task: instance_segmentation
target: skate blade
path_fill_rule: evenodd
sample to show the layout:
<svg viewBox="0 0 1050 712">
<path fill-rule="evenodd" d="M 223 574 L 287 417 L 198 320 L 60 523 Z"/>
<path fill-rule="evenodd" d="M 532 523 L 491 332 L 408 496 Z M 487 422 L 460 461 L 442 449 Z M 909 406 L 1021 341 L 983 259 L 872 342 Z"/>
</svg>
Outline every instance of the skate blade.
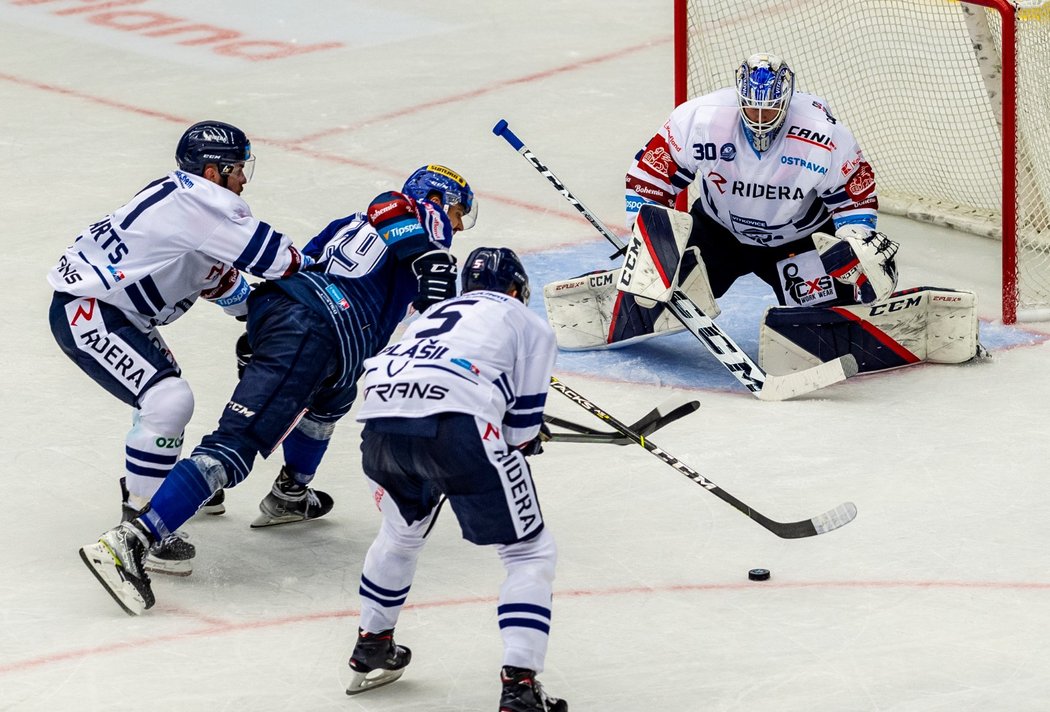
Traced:
<svg viewBox="0 0 1050 712">
<path fill-rule="evenodd" d="M 224 504 L 221 503 L 216 505 L 207 505 L 203 506 L 198 510 L 197 514 L 216 515 L 221 515 L 225 513 L 226 509 Z"/>
<path fill-rule="evenodd" d="M 192 560 L 171 561 L 157 558 L 148 555 L 143 562 L 143 567 L 146 571 L 159 574 L 183 577 L 188 576 L 193 572 L 193 565 Z"/>
<path fill-rule="evenodd" d="M 111 553 L 108 548 L 99 543 L 92 545 L 85 546 L 80 549 L 80 556 L 82 560 L 98 581 L 120 607 L 129 615 L 135 616 L 140 615 L 148 608 L 145 601 L 131 583 L 127 581 L 121 576 Z"/>
<path fill-rule="evenodd" d="M 403 675 L 405 668 L 393 670 L 376 669 L 368 673 L 364 673 L 354 672 L 354 675 L 346 690 L 346 694 L 351 696 L 360 693 L 395 682 Z"/>
<path fill-rule="evenodd" d="M 308 521 L 304 516 L 297 514 L 291 514 L 279 516 L 272 516 L 261 512 L 250 525 L 250 528 L 261 528 L 281 525 L 299 522 Z"/>
</svg>

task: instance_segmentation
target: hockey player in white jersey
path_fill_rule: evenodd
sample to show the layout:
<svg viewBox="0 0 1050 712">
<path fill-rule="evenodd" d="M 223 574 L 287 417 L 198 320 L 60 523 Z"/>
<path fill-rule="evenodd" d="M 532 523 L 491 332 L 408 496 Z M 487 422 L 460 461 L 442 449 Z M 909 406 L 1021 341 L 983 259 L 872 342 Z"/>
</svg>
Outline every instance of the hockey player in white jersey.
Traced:
<svg viewBox="0 0 1050 712">
<path fill-rule="evenodd" d="M 640 211 L 673 207 L 680 193 L 695 182 L 699 191 L 688 215 L 680 214 L 673 234 L 638 236 L 647 249 L 625 261 L 625 269 L 547 285 L 548 310 L 560 343 L 565 348 L 599 348 L 682 328 L 656 302 L 666 301 L 677 285 L 713 318 L 719 312 L 716 302 L 740 276 L 755 274 L 772 288 L 781 305 L 802 306 L 867 303 L 887 297 L 896 286 L 895 243 L 876 231 L 878 201 L 874 172 L 850 130 L 833 116 L 824 98 L 794 91 L 794 74 L 782 58 L 764 52 L 750 57 L 739 66 L 734 85 L 683 103 L 637 155 L 625 178 L 628 226 L 634 226 Z M 646 269 L 660 277 L 659 289 L 644 291 L 624 286 L 635 274 Z M 602 312 L 599 318 L 579 315 L 581 302 Z"/>
<path fill-rule="evenodd" d="M 245 314 L 250 287 L 240 271 L 266 278 L 280 278 L 297 272 L 305 261 L 290 239 L 256 218 L 240 195 L 251 177 L 255 159 L 248 138 L 239 128 L 217 121 L 204 121 L 187 128 L 176 147 L 177 169 L 146 186 L 127 203 L 83 230 L 47 275 L 54 292 L 49 321 L 56 341 L 73 362 L 107 391 L 133 408 L 133 427 L 125 438 L 125 473 L 121 480 L 124 518 L 133 517 L 150 499 L 180 455 L 184 429 L 191 417 L 194 403 L 192 391 L 158 329 L 182 316 L 202 296 L 236 317 Z M 175 533 L 152 545 L 145 564 L 150 570 L 187 576 L 192 570 L 194 547 Z M 224 510 L 220 491 L 205 510 L 219 514 Z"/>
<path fill-rule="evenodd" d="M 445 166 L 430 164 L 414 172 L 401 191 L 385 191 L 373 199 L 365 211 L 334 220 L 306 246 L 304 254 L 317 261 L 296 274 L 259 284 L 250 293 L 247 320 L 247 342 L 254 352 L 213 430 L 186 457 L 176 462 L 141 514 L 106 531 L 93 543 L 80 548 L 81 559 L 102 587 L 127 614 L 138 615 L 156 604 L 151 580 L 142 563 L 146 550 L 180 528 L 219 490 L 237 486 L 248 477 L 259 454 L 265 458 L 282 449 L 285 463 L 271 491 L 260 505 L 260 518 L 252 526 L 317 519 L 332 510 L 333 498 L 310 487 L 338 421 L 349 412 L 357 396 L 364 361 L 384 348 L 412 305 L 420 313 L 430 305 L 456 295 L 458 271 L 450 248 L 455 233 L 471 227 L 479 209 L 467 180 Z"/>
<path fill-rule="evenodd" d="M 528 278 L 516 255 L 510 249 L 482 247 L 471 252 L 464 265 L 461 296 L 434 305 L 409 327 L 403 338 L 367 361 L 358 420 L 363 420 L 363 466 L 384 521 L 365 558 L 360 584 L 362 611 L 358 637 L 348 664 L 355 673 L 346 694 L 357 694 L 399 679 L 411 658 L 410 650 L 394 642 L 394 629 L 411 588 L 418 559 L 444 496 L 455 513 L 464 537 L 475 544 L 494 546 L 507 570 L 496 612 L 504 644 L 500 712 L 567 711 L 566 701 L 548 696 L 535 678 L 544 663 L 551 620 L 551 602 L 556 553 L 553 537 L 545 527 L 526 455 L 539 454 L 543 409 L 557 349 L 549 326 L 525 307 L 529 294 Z"/>
</svg>

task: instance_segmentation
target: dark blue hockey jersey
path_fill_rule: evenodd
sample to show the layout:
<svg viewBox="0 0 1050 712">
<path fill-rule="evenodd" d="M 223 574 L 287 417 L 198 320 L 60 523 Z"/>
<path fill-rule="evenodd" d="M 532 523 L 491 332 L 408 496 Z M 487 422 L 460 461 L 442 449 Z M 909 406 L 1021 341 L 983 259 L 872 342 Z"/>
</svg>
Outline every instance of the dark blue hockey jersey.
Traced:
<svg viewBox="0 0 1050 712">
<path fill-rule="evenodd" d="M 333 386 L 338 388 L 353 383 L 360 375 L 363 360 L 373 355 L 386 345 L 418 292 L 418 283 L 411 266 L 414 259 L 427 251 L 450 248 L 453 232 L 451 221 L 440 207 L 428 202 L 413 203 L 414 213 L 390 223 L 378 219 L 379 231 L 371 224 L 367 213 L 357 213 L 334 221 L 309 242 L 303 252 L 316 262 L 301 272 L 273 283 L 295 300 L 310 307 L 328 320 L 339 340 L 343 367 L 341 380 Z M 374 207 L 385 197 L 396 196 L 398 202 L 408 200 L 396 192 L 379 196 L 369 209 L 375 221 Z"/>
</svg>

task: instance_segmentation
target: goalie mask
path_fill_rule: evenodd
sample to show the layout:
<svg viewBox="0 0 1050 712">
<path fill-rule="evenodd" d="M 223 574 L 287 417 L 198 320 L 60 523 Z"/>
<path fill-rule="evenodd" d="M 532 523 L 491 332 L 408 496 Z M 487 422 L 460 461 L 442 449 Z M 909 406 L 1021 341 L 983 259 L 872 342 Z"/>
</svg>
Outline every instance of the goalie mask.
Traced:
<svg viewBox="0 0 1050 712">
<path fill-rule="evenodd" d="M 176 161 L 179 169 L 186 173 L 202 176 L 207 165 L 212 164 L 217 166 L 220 174 L 224 179 L 240 167 L 245 177 L 244 183 L 249 183 L 253 173 L 255 159 L 251 151 L 251 144 L 243 131 L 229 124 L 217 121 L 202 121 L 188 128 L 179 140 L 176 150 Z"/>
<path fill-rule="evenodd" d="M 530 293 L 528 277 L 522 264 L 516 254 L 508 248 L 479 247 L 472 251 L 468 257 L 461 275 L 463 293 L 476 290 L 485 290 L 509 294 L 512 288 L 517 291 L 516 298 L 524 304 L 528 304 Z"/>
<path fill-rule="evenodd" d="M 761 152 L 767 151 L 783 126 L 794 89 L 794 74 L 785 62 L 774 54 L 760 53 L 751 56 L 737 69 L 736 85 L 741 116 L 744 133 L 755 150 Z"/>
<path fill-rule="evenodd" d="M 463 231 L 469 229 L 475 224 L 478 211 L 473 192 L 466 180 L 454 171 L 442 165 L 430 164 L 415 171 L 407 180 L 401 190 L 404 194 L 418 201 L 426 200 L 436 194 L 447 215 L 451 207 L 457 205 L 463 206 L 460 216 Z"/>
</svg>

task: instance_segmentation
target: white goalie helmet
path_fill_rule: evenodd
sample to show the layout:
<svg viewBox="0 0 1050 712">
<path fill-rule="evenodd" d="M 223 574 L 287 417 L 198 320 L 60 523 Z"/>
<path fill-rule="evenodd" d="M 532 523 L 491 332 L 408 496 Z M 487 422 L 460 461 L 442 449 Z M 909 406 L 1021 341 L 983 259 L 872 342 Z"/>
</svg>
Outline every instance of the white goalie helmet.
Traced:
<svg viewBox="0 0 1050 712">
<path fill-rule="evenodd" d="M 744 131 L 755 150 L 761 152 L 768 150 L 783 125 L 794 89 L 794 74 L 785 61 L 776 55 L 765 53 L 758 53 L 751 56 L 739 66 L 736 76 L 736 85 L 740 110 Z"/>
</svg>

